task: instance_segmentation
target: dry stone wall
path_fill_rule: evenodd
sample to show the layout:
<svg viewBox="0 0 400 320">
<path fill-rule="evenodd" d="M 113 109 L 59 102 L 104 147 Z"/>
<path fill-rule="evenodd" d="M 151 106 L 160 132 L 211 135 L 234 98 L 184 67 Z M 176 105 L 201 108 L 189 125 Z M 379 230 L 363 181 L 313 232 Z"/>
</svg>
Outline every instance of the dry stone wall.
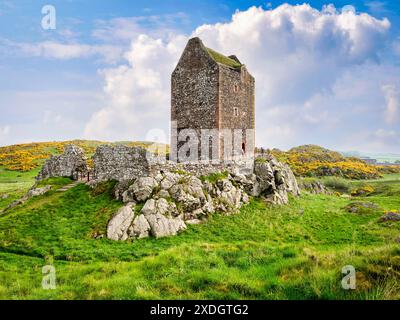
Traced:
<svg viewBox="0 0 400 320">
<path fill-rule="evenodd" d="M 122 145 L 114 146 L 104 145 L 98 147 L 93 157 L 94 169 L 94 177 L 95 181 L 114 180 L 120 181 L 127 180 L 133 180 L 140 176 L 144 176 L 149 174 L 149 162 L 146 155 L 147 151 L 141 147 L 130 147 Z"/>
<path fill-rule="evenodd" d="M 88 168 L 85 155 L 83 149 L 74 145 L 70 145 L 65 147 L 64 153 L 60 155 L 54 156 L 47 160 L 36 178 L 38 181 L 53 177 L 66 177 L 77 178 L 76 176 L 78 172 L 84 174 L 88 172 Z"/>
</svg>

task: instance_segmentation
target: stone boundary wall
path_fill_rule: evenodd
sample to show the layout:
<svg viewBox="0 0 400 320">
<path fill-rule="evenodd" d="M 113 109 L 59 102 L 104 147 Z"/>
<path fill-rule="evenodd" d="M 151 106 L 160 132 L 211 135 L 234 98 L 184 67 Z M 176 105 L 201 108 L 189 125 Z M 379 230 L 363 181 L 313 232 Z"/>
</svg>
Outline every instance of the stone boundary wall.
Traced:
<svg viewBox="0 0 400 320">
<path fill-rule="evenodd" d="M 94 169 L 94 179 L 97 181 L 111 180 L 124 181 L 136 179 L 137 177 L 149 175 L 149 162 L 146 155 L 147 153 L 146 149 L 139 147 L 130 147 L 122 145 L 115 146 L 103 145 L 97 148 L 93 157 Z"/>
<path fill-rule="evenodd" d="M 161 172 L 186 172 L 198 177 L 208 175 L 212 173 L 227 171 L 233 173 L 252 174 L 254 167 L 254 159 L 250 158 L 243 160 L 215 163 L 210 162 L 206 163 L 202 162 L 196 163 L 180 163 L 153 156 L 149 156 L 148 151 L 142 147 L 130 147 L 122 145 L 113 146 L 111 145 L 102 145 L 97 148 L 93 158 L 94 169 L 93 174 L 94 183 L 108 180 L 127 181 L 131 181 L 143 176 L 155 176 Z M 64 154 L 57 156 L 53 156 L 47 160 L 41 171 L 36 179 L 41 180 L 52 177 L 71 176 L 72 178 L 77 171 L 87 173 L 88 169 L 83 150 L 75 146 L 68 146 Z"/>
<path fill-rule="evenodd" d="M 149 175 L 155 175 L 162 171 L 174 172 L 181 171 L 186 172 L 198 177 L 201 176 L 205 176 L 213 173 L 226 171 L 231 172 L 238 172 L 248 174 L 253 172 L 253 168 L 254 160 L 246 163 L 244 162 L 217 163 L 179 163 L 172 161 L 167 161 L 163 163 L 154 163 L 150 164 L 149 171 Z"/>
<path fill-rule="evenodd" d="M 208 175 L 212 173 L 227 171 L 232 172 L 248 174 L 253 173 L 254 159 L 250 158 L 245 161 L 242 160 L 234 162 L 208 163 L 180 163 L 173 161 L 155 157 L 148 157 L 147 150 L 141 147 L 111 146 L 105 145 L 98 148 L 93 158 L 94 166 L 94 179 L 97 181 L 111 180 L 124 181 L 130 181 L 142 176 L 154 176 L 161 172 L 186 172 L 197 176 Z"/>
<path fill-rule="evenodd" d="M 48 178 L 57 177 L 70 177 L 76 179 L 78 178 L 77 174 L 82 174 L 86 175 L 89 169 L 86 162 L 86 158 L 83 149 L 77 146 L 73 145 L 66 146 L 63 154 L 57 155 L 53 155 L 48 159 L 46 161 L 41 170 L 36 178 L 37 182 Z"/>
</svg>

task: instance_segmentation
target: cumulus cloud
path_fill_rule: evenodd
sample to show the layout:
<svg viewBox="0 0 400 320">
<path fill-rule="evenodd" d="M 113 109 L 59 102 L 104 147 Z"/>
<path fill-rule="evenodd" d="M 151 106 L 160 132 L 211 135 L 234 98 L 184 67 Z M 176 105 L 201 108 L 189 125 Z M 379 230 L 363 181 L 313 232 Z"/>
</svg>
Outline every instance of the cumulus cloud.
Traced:
<svg viewBox="0 0 400 320">
<path fill-rule="evenodd" d="M 365 147 L 363 139 L 377 130 L 381 123 L 377 123 L 377 119 L 382 118 L 382 109 L 388 94 L 383 95 L 382 86 L 399 81 L 398 69 L 384 64 L 379 58 L 387 43 L 390 23 L 387 19 L 377 19 L 365 13 L 357 13 L 353 10 L 338 10 L 332 5 L 326 6 L 321 10 L 317 10 L 306 4 L 294 6 L 286 4 L 271 10 L 252 7 L 245 11 L 237 11 L 227 23 L 208 24 L 197 27 L 190 36 L 180 34 L 140 35 L 134 37 L 130 49 L 124 54 L 125 64 L 101 71 L 105 84 L 104 88 L 107 98 L 103 107 L 95 113 L 85 128 L 86 137 L 99 137 L 107 139 L 144 139 L 148 130 L 155 127 L 167 130 L 170 113 L 170 76 L 189 37 L 199 36 L 206 45 L 228 55 L 235 54 L 245 63 L 256 79 L 257 135 L 257 145 L 286 148 L 297 144 L 316 143 L 337 148 L 352 142 L 349 147 Z"/>
<path fill-rule="evenodd" d="M 170 99 L 170 76 L 173 66 L 176 62 L 186 42 L 186 36 L 177 36 L 166 43 L 160 39 L 156 40 L 141 34 L 132 44 L 130 50 L 124 55 L 128 64 L 102 70 L 101 74 L 105 81 L 104 91 L 106 96 L 106 106 L 94 114 L 85 129 L 85 136 L 89 138 L 97 138 L 109 140 L 134 139 L 144 139 L 149 129 L 159 128 L 167 132 L 169 121 Z"/>
</svg>

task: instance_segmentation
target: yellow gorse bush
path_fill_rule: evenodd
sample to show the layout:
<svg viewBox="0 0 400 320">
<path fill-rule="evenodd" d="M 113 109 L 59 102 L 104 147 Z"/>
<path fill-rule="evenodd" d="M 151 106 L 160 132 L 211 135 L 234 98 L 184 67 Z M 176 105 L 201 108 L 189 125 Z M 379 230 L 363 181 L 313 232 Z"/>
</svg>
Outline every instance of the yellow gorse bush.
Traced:
<svg viewBox="0 0 400 320">
<path fill-rule="evenodd" d="M 42 165 L 46 159 L 53 155 L 59 154 L 63 152 L 65 146 L 72 144 L 79 146 L 83 149 L 88 158 L 88 165 L 93 168 L 93 161 L 90 159 L 99 145 L 110 144 L 123 144 L 129 146 L 138 146 L 147 147 L 151 144 L 148 142 L 124 142 L 110 143 L 98 141 L 76 140 L 71 141 L 57 142 L 47 142 L 23 144 L 11 145 L 13 146 L 0 147 L 0 166 L 8 170 L 19 171 L 29 171 Z M 168 153 L 168 147 L 166 149 Z"/>
<path fill-rule="evenodd" d="M 269 151 L 279 160 L 288 164 L 297 176 L 339 176 L 351 179 L 367 179 L 380 177 L 381 174 L 378 166 L 369 165 L 360 159 L 353 157 L 345 157 L 337 152 L 313 145 L 307 145 L 293 148 L 286 152 L 276 149 Z"/>
</svg>

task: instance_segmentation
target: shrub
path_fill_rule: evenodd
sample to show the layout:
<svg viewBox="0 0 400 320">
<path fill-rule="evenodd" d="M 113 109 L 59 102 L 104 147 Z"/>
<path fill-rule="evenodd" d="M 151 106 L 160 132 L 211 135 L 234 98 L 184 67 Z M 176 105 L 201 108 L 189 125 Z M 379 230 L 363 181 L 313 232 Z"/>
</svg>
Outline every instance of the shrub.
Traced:
<svg viewBox="0 0 400 320">
<path fill-rule="evenodd" d="M 353 157 L 346 158 L 339 153 L 314 145 L 306 145 L 295 148 L 293 148 L 286 152 L 280 150 L 274 149 L 269 152 L 277 158 L 277 159 L 288 164 L 297 176 L 306 176 L 310 177 L 317 176 L 336 176 L 351 179 L 372 179 L 380 177 L 381 175 L 377 167 L 368 164 L 360 159 Z"/>
<path fill-rule="evenodd" d="M 350 182 L 345 179 L 338 177 L 328 177 L 323 179 L 323 184 L 327 187 L 336 191 L 344 193 L 348 193 L 350 189 Z"/>
<path fill-rule="evenodd" d="M 229 174 L 228 171 L 224 171 L 222 172 L 211 173 L 211 174 L 205 176 L 201 176 L 200 179 L 202 182 L 207 181 L 211 183 L 214 183 L 220 180 L 222 180 L 228 178 Z"/>
<path fill-rule="evenodd" d="M 111 181 L 105 181 L 97 183 L 92 189 L 91 192 L 92 196 L 96 196 L 107 193 L 111 195 L 113 195 L 114 192 L 113 191 L 117 183 L 118 182 L 113 180 Z"/>
<path fill-rule="evenodd" d="M 349 204 L 344 208 L 347 212 L 358 214 L 367 214 L 378 213 L 376 212 L 382 213 L 382 209 L 376 204 L 371 202 L 353 202 Z"/>
<path fill-rule="evenodd" d="M 373 187 L 369 185 L 365 185 L 365 186 L 358 187 L 352 190 L 351 193 L 352 196 L 364 196 L 369 195 L 374 192 L 374 188 Z"/>
</svg>

